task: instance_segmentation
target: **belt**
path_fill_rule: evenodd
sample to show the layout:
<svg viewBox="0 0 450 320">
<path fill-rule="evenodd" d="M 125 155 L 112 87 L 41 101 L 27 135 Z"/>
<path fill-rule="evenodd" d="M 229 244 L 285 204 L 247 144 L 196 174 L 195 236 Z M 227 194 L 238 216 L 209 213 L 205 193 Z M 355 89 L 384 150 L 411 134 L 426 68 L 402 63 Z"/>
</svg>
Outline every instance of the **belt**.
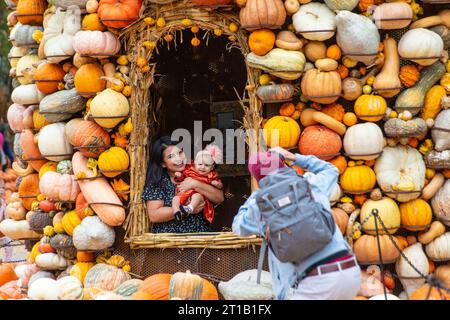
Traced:
<svg viewBox="0 0 450 320">
<path fill-rule="evenodd" d="M 351 260 L 341 261 L 329 264 L 325 264 L 317 267 L 315 268 L 306 275 L 309 276 L 315 276 L 328 273 L 335 272 L 341 270 L 349 269 L 350 268 L 357 265 L 357 264 L 354 257 L 352 257 Z"/>
</svg>

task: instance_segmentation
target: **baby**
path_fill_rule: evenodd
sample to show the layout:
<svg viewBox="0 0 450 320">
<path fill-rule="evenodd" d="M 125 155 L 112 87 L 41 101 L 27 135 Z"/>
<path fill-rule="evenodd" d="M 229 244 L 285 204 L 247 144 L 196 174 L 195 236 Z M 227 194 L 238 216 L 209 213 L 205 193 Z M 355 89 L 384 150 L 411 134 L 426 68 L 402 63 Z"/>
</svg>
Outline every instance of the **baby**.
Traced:
<svg viewBox="0 0 450 320">
<path fill-rule="evenodd" d="M 210 184 L 219 189 L 223 188 L 222 183 L 218 177 L 218 173 L 214 171 L 215 165 L 221 161 L 222 157 L 222 151 L 215 145 L 210 144 L 196 155 L 194 163 L 187 164 L 185 169 L 182 173 L 178 172 L 175 175 L 175 181 L 178 183 L 182 182 L 185 178 L 189 177 L 204 183 Z M 200 204 L 204 201 L 205 205 L 203 210 L 204 218 L 210 223 L 212 223 L 214 216 L 214 211 L 213 204 L 204 196 L 192 189 L 181 193 L 177 184 L 176 195 L 172 201 L 172 207 L 175 213 L 175 220 L 180 221 L 196 210 Z"/>
</svg>

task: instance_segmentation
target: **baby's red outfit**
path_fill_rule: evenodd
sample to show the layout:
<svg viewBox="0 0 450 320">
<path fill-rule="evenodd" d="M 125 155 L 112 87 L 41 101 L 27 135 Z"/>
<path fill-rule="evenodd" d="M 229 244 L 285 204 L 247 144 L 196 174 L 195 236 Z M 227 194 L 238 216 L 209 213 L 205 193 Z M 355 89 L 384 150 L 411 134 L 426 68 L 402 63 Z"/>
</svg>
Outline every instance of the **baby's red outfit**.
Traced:
<svg viewBox="0 0 450 320">
<path fill-rule="evenodd" d="M 218 180 L 218 174 L 216 171 L 212 171 L 206 175 L 202 175 L 195 171 L 195 166 L 191 163 L 186 165 L 186 167 L 182 174 L 182 176 L 178 178 L 176 177 L 174 178 L 175 182 L 179 183 L 183 181 L 185 178 L 189 177 L 204 183 L 211 184 L 213 180 Z M 203 212 L 204 218 L 210 223 L 212 223 L 214 216 L 214 209 L 213 205 L 207 198 L 203 196 L 205 204 Z M 176 194 L 180 199 L 180 205 L 185 205 L 189 199 L 192 195 L 198 193 L 198 192 L 192 189 L 184 192 L 180 192 L 178 184 L 176 190 Z"/>
</svg>

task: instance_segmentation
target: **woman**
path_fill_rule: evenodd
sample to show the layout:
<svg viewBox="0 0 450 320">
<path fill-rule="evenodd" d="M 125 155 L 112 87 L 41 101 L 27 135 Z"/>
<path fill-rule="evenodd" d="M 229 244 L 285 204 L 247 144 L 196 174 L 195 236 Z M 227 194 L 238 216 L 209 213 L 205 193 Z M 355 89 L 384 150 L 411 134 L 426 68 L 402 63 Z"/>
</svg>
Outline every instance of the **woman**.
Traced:
<svg viewBox="0 0 450 320">
<path fill-rule="evenodd" d="M 177 216 L 172 208 L 172 199 L 175 195 L 176 185 L 174 178 L 176 172 L 182 172 L 185 168 L 187 161 L 184 151 L 177 146 L 178 142 L 172 140 L 167 136 L 163 136 L 154 143 L 149 166 L 147 179 L 142 198 L 147 202 L 147 210 L 150 220 L 153 224 L 153 233 L 176 233 L 207 232 L 211 231 L 209 222 L 204 218 L 202 213 L 204 205 L 203 204 L 189 216 L 181 219 Z M 224 201 L 223 191 L 218 189 L 213 186 L 200 182 L 191 178 L 187 178 L 179 184 L 181 193 L 193 189 L 207 198 L 214 204 L 218 204 Z"/>
</svg>

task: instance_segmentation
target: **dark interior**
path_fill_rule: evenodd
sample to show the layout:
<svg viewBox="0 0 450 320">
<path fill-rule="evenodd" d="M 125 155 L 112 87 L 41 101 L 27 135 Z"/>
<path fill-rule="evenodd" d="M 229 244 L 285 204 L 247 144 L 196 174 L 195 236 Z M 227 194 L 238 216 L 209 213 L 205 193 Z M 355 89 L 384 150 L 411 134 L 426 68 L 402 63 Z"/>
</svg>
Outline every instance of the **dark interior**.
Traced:
<svg viewBox="0 0 450 320">
<path fill-rule="evenodd" d="M 203 38 L 204 31 L 200 31 L 197 36 L 202 42 L 197 48 L 191 45 L 193 34 L 189 29 L 182 33 L 183 43 L 179 42 L 181 34 L 177 34 L 177 43 L 161 44 L 158 48 L 158 54 L 153 58 L 156 63 L 155 82 L 151 89 L 152 93 L 152 103 L 161 109 L 158 113 L 158 136 L 172 134 L 173 130 L 183 128 L 192 133 L 194 129 L 194 121 L 202 121 L 202 132 L 210 128 L 218 128 L 223 132 L 227 129 L 236 129 L 241 127 L 243 112 L 234 89 L 242 96 L 247 82 L 247 72 L 244 57 L 238 48 L 227 50 L 228 39 L 224 36 L 218 37 L 209 35 L 208 46 Z M 244 165 L 222 164 L 217 167 L 224 186 L 225 202 L 215 207 L 215 218 L 213 222 L 213 231 L 223 231 L 230 230 L 234 215 L 251 192 L 250 177 Z M 199 148 L 205 147 L 210 141 L 196 141 L 202 144 Z M 192 140 L 192 146 L 197 142 Z M 223 149 L 225 158 L 227 153 Z"/>
</svg>

